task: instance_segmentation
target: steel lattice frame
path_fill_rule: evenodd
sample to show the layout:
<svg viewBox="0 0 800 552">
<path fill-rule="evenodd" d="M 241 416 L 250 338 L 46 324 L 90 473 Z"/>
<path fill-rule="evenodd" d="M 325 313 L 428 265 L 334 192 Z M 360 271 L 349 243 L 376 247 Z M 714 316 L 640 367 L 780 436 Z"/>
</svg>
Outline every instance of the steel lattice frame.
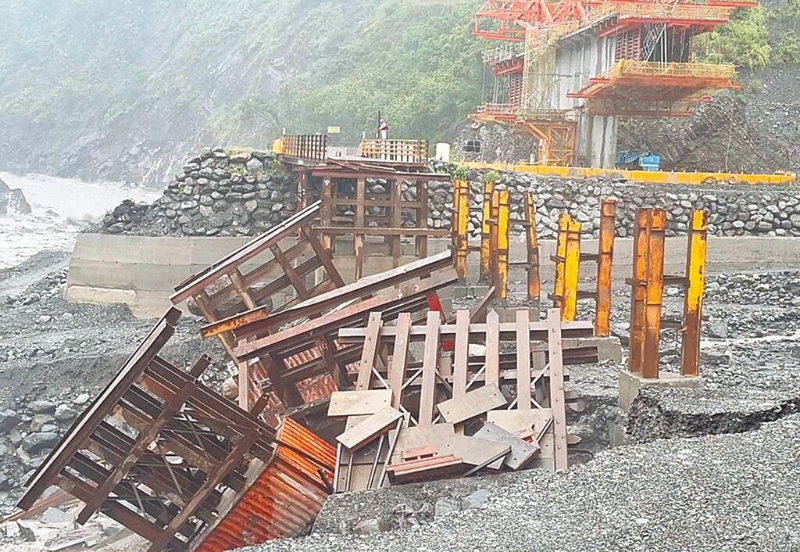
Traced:
<svg viewBox="0 0 800 552">
<path fill-rule="evenodd" d="M 207 388 L 198 379 L 212 361 L 203 356 L 187 373 L 171 364 L 158 354 L 174 332 L 181 311 L 172 308 L 165 314 L 107 387 L 79 417 L 58 445 L 27 483 L 27 490 L 17 506 L 27 510 L 52 485 L 57 485 L 85 503 L 76 520 L 82 525 L 99 510 L 151 542 L 148 552 L 195 550 L 225 516 L 235 509 L 239 497 L 248 490 L 249 481 L 268 470 L 279 470 L 295 482 L 297 492 L 313 498 L 317 511 L 325 497 L 326 482 L 317 474 L 302 473 L 277 457 L 276 431 Z M 275 489 L 273 499 L 298 499 L 291 493 Z M 303 526 L 283 526 L 283 536 L 297 534 Z M 268 518 L 263 525 L 274 531 Z M 317 467 L 326 467 L 320 460 Z"/>
</svg>

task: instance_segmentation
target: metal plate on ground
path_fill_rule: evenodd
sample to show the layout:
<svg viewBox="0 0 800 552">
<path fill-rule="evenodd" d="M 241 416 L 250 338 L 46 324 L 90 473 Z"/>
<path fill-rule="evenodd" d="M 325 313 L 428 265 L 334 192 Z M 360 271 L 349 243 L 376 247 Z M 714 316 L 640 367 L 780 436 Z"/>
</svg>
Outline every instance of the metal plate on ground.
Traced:
<svg viewBox="0 0 800 552">
<path fill-rule="evenodd" d="M 539 450 L 539 445 L 524 441 L 515 435 L 505 430 L 493 423 L 486 423 L 480 430 L 472 436 L 482 439 L 511 446 L 511 451 L 504 458 L 502 462 L 512 470 L 517 470 L 523 467 Z M 493 464 L 488 467 L 499 470 L 501 466 L 496 466 Z"/>
<path fill-rule="evenodd" d="M 506 400 L 496 385 L 491 384 L 467 393 L 463 396 L 440 403 L 437 407 L 443 418 L 449 423 L 458 424 L 478 416 L 507 404 Z"/>
<path fill-rule="evenodd" d="M 336 391 L 331 396 L 328 412 L 328 417 L 371 415 L 390 405 L 392 393 L 391 390 L 384 390 L 350 391 Z"/>
</svg>

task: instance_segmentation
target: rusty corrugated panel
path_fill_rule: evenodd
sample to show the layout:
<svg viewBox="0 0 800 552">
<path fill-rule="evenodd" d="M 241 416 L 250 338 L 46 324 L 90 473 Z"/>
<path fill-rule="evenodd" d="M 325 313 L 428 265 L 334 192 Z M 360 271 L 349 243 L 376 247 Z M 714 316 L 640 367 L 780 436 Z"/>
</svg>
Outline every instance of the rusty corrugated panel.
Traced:
<svg viewBox="0 0 800 552">
<path fill-rule="evenodd" d="M 312 524 L 328 495 L 325 484 L 319 474 L 321 469 L 331 481 L 335 457 L 335 449 L 295 421 L 285 420 L 278 434 L 280 444 L 275 457 L 238 502 L 218 524 L 195 550 L 195 552 L 220 552 L 281 538 L 297 537 Z"/>
</svg>

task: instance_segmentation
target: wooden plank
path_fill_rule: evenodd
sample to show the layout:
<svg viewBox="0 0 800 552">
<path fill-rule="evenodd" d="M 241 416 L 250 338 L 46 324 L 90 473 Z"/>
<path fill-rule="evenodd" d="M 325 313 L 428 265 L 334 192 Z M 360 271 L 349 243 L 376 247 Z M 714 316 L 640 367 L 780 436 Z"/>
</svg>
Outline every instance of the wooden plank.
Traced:
<svg viewBox="0 0 800 552">
<path fill-rule="evenodd" d="M 441 325 L 440 312 L 428 312 L 427 316 L 426 337 L 423 356 L 422 379 L 422 385 L 420 399 L 419 418 L 418 423 L 420 427 L 428 427 L 433 425 L 437 373 L 439 368 L 439 329 Z"/>
<path fill-rule="evenodd" d="M 378 347 L 380 340 L 380 334 L 382 326 L 381 313 L 379 312 L 370 313 L 367 328 L 367 334 L 358 371 L 357 382 L 355 388 L 358 391 L 369 390 L 374 367 L 377 359 Z"/>
<path fill-rule="evenodd" d="M 531 409 L 531 395 L 530 334 L 529 330 L 530 324 L 530 311 L 526 309 L 516 311 L 516 322 L 517 332 L 516 341 L 517 353 L 516 357 L 517 361 L 517 409 L 522 410 L 527 410 Z"/>
<path fill-rule="evenodd" d="M 473 435 L 474 437 L 511 446 L 511 451 L 505 456 L 502 463 L 513 470 L 517 470 L 521 468 L 532 459 L 535 454 L 541 449 L 537 444 L 533 444 L 522 440 L 514 434 L 503 429 L 499 426 L 493 423 L 486 423 L 480 430 Z"/>
<path fill-rule="evenodd" d="M 443 418 L 449 423 L 458 424 L 500 407 L 504 406 L 508 403 L 496 385 L 488 385 L 473 391 L 467 393 L 461 397 L 453 399 L 440 403 L 437 407 Z"/>
<path fill-rule="evenodd" d="M 458 310 L 456 316 L 456 333 L 454 357 L 454 364 L 453 398 L 465 396 L 467 388 L 467 374 L 469 350 L 469 332 L 470 316 L 469 311 L 463 310 Z"/>
<path fill-rule="evenodd" d="M 397 422 L 398 419 L 402 418 L 403 414 L 391 407 L 387 406 L 340 435 L 335 439 L 352 452 L 358 449 L 382 433 Z"/>
<path fill-rule="evenodd" d="M 499 386 L 499 357 L 500 353 L 499 348 L 500 341 L 499 328 L 499 316 L 497 312 L 493 310 L 487 314 L 486 353 L 486 366 L 485 379 L 486 385 L 492 385 Z"/>
<path fill-rule="evenodd" d="M 329 405 L 328 412 L 328 417 L 348 416 L 371 415 L 390 405 L 392 395 L 391 390 L 385 389 L 380 390 L 350 391 L 337 391 L 332 393 Z"/>
<path fill-rule="evenodd" d="M 548 309 L 549 336 L 548 343 L 549 351 L 550 381 L 550 395 L 551 407 L 553 411 L 555 448 L 555 470 L 566 470 L 568 466 L 566 411 L 564 388 L 564 379 L 560 311 L 556 309 Z"/>
<path fill-rule="evenodd" d="M 397 409 L 401 408 L 403 395 L 402 388 L 405 378 L 411 323 L 411 313 L 400 313 L 397 322 L 397 334 L 395 338 L 391 364 L 388 375 L 389 384 L 392 391 L 392 400 L 391 404 L 393 408 Z"/>
</svg>

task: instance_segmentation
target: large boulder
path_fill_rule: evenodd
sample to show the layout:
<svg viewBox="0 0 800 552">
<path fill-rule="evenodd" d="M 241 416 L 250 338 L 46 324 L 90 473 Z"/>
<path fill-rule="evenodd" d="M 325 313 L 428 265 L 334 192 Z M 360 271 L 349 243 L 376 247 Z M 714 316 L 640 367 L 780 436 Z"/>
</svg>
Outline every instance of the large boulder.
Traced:
<svg viewBox="0 0 800 552">
<path fill-rule="evenodd" d="M 32 212 L 31 207 L 24 195 L 21 189 L 12 189 L 0 178 L 0 215 L 29 214 Z"/>
</svg>

